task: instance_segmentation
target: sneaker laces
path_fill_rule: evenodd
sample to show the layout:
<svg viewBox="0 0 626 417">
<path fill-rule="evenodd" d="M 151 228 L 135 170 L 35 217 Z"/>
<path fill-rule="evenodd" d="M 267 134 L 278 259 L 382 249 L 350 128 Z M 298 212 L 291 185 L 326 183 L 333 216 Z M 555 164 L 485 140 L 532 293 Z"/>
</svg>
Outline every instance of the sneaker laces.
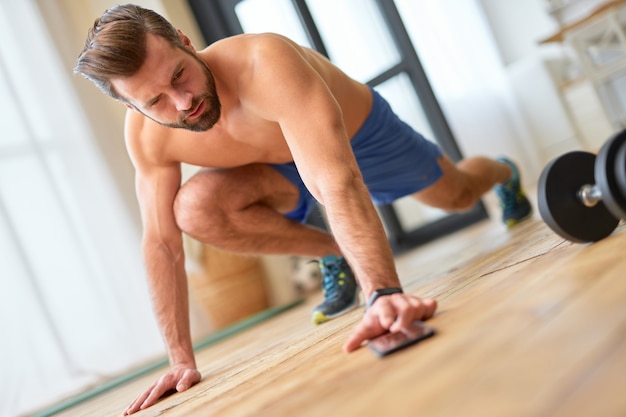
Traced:
<svg viewBox="0 0 626 417">
<path fill-rule="evenodd" d="M 335 261 L 326 261 L 324 262 L 320 261 L 321 269 L 323 274 L 322 281 L 322 288 L 326 298 L 334 298 L 339 295 L 339 291 L 340 285 L 339 286 L 340 277 L 338 276 L 341 272 L 338 264 L 339 260 Z"/>
<path fill-rule="evenodd" d="M 496 188 L 496 192 L 499 197 L 502 207 L 504 211 L 510 211 L 514 210 L 517 204 L 517 192 L 516 188 L 513 183 L 508 182 Z"/>
<path fill-rule="evenodd" d="M 509 212 L 515 210 L 517 205 L 519 196 L 518 195 L 520 189 L 519 182 L 519 175 L 516 167 L 512 162 L 505 158 L 499 158 L 498 161 L 505 163 L 512 169 L 512 177 L 506 182 L 495 188 L 495 190 L 499 198 L 504 212 Z"/>
</svg>

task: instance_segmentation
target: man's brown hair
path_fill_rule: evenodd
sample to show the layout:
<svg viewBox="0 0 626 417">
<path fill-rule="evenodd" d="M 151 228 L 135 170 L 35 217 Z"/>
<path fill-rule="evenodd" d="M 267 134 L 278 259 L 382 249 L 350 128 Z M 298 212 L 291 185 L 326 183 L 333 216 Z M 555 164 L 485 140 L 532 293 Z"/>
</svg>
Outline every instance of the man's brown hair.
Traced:
<svg viewBox="0 0 626 417">
<path fill-rule="evenodd" d="M 93 27 L 89 29 L 84 48 L 79 57 L 73 72 L 81 74 L 86 78 L 90 80 L 106 94 L 118 100 L 127 101 L 112 88 L 111 79 L 131 76 L 139 70 L 146 58 L 146 40 L 148 33 L 163 37 L 175 47 L 185 48 L 176 29 L 164 18 L 154 11 L 130 4 L 116 6 L 107 10 L 100 18 L 95 20 Z"/>
</svg>

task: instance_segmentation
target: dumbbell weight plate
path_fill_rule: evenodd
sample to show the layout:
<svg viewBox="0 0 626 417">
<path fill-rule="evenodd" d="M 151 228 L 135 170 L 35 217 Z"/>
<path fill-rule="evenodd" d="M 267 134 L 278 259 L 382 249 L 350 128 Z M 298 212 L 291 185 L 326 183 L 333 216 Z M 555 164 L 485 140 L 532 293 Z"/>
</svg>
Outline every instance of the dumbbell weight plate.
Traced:
<svg viewBox="0 0 626 417">
<path fill-rule="evenodd" d="M 626 196 L 626 140 L 619 148 L 615 165 L 616 185 L 620 191 L 622 196 Z M 620 135 L 626 135 L 626 130 L 624 130 Z"/>
<path fill-rule="evenodd" d="M 563 155 L 550 162 L 543 170 L 539 180 L 538 189 L 538 206 L 540 214 L 545 222 L 555 233 L 568 240 L 578 243 L 594 242 L 605 238 L 615 230 L 619 221 L 604 205 L 601 201 L 592 207 L 585 206 L 578 197 L 578 193 L 583 185 L 594 185 L 594 171 L 596 156 L 589 152 L 575 151 Z"/>
<path fill-rule="evenodd" d="M 618 183 L 618 166 L 625 163 L 619 160 L 619 151 L 626 141 L 626 131 L 613 136 L 601 148 L 596 158 L 595 167 L 595 174 L 596 184 L 600 190 L 602 195 L 602 200 L 613 216 L 619 219 L 626 219 L 626 197 Z"/>
</svg>

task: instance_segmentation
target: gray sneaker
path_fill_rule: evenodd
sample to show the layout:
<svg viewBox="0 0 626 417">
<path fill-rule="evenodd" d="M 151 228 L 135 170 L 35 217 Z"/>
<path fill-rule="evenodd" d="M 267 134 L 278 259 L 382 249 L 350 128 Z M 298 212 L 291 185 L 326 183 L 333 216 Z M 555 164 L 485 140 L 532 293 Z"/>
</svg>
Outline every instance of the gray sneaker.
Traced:
<svg viewBox="0 0 626 417">
<path fill-rule="evenodd" d="M 322 275 L 322 288 L 325 299 L 323 303 L 314 308 L 312 312 L 312 323 L 317 324 L 325 322 L 357 307 L 359 299 L 358 295 L 359 287 L 352 271 L 343 256 L 338 256 L 330 255 L 319 260 L 319 264 Z"/>
<path fill-rule="evenodd" d="M 505 158 L 499 158 L 498 161 L 508 164 L 513 172 L 513 176 L 505 183 L 493 188 L 499 198 L 502 209 L 502 221 L 509 229 L 531 216 L 532 212 L 532 207 L 520 184 L 520 175 L 517 166 L 511 161 Z"/>
</svg>

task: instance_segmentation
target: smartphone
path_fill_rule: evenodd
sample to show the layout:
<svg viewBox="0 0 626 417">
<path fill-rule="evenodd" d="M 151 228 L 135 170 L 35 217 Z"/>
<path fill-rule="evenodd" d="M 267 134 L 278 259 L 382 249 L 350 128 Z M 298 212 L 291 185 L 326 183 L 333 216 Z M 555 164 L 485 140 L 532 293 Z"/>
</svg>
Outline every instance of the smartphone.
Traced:
<svg viewBox="0 0 626 417">
<path fill-rule="evenodd" d="M 414 321 L 408 328 L 396 333 L 388 333 L 367 341 L 367 347 L 377 355 L 381 357 L 392 353 L 416 343 L 435 334 L 434 329 L 428 326 L 422 321 Z"/>
</svg>

